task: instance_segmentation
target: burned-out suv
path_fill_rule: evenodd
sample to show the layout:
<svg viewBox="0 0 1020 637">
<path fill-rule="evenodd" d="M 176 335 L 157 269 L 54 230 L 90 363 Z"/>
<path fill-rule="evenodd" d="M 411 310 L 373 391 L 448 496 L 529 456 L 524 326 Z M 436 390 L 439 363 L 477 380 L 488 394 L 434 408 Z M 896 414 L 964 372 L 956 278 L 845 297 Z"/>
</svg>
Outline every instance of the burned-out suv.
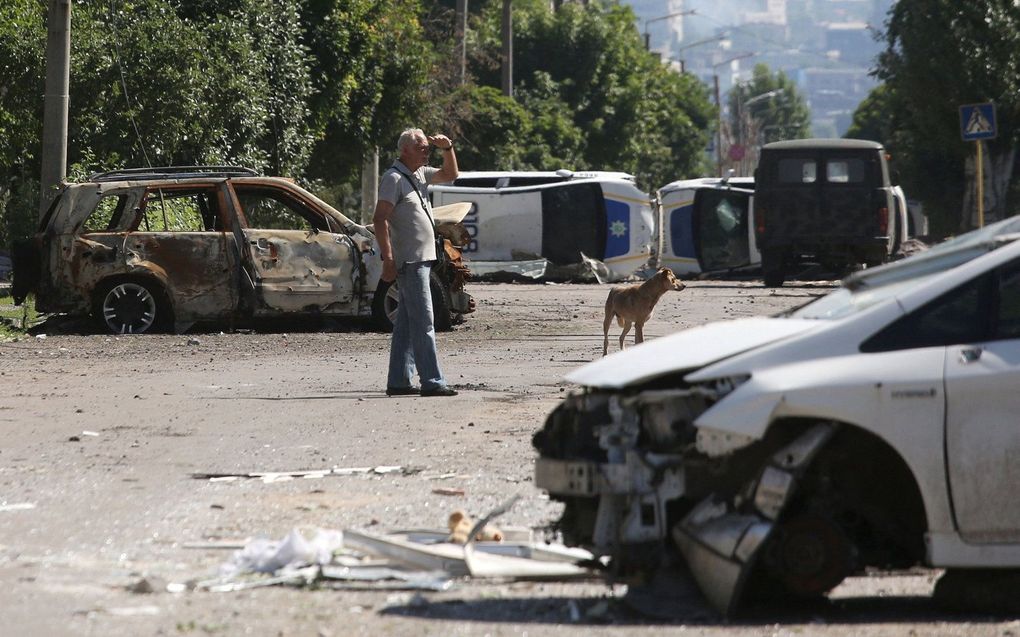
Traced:
<svg viewBox="0 0 1020 637">
<path fill-rule="evenodd" d="M 65 184 L 43 217 L 36 236 L 15 246 L 13 296 L 19 304 L 33 291 L 38 311 L 93 315 L 104 329 L 117 333 L 138 333 L 162 329 L 184 331 L 197 321 L 229 321 L 303 315 L 374 318 L 384 328 L 395 310 L 395 295 L 390 285 L 380 281 L 381 263 L 373 231 L 355 223 L 289 179 L 261 176 L 249 169 L 230 167 L 172 167 L 122 170 L 93 175 L 86 183 Z M 447 241 L 447 263 L 433 272 L 432 290 L 438 328 L 442 329 L 473 309 L 473 302 L 463 289 L 468 272 L 460 260 L 460 251 Z"/>
</svg>

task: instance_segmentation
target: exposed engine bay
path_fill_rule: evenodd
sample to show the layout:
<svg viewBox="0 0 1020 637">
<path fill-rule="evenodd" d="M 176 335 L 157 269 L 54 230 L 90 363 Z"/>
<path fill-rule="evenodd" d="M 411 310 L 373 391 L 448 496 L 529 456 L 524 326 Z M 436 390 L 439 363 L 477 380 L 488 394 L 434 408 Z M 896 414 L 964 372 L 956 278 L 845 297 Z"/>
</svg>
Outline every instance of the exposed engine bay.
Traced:
<svg viewBox="0 0 1020 637">
<path fill-rule="evenodd" d="M 861 565 L 856 546 L 837 524 L 829 521 L 839 512 L 818 513 L 817 498 L 801 483 L 808 466 L 842 428 L 836 423 L 804 420 L 773 428 L 760 440 L 696 428 L 693 422 L 746 378 L 673 389 L 661 388 L 661 382 L 628 392 L 592 390 L 569 395 L 552 413 L 532 441 L 540 455 L 536 462 L 536 485 L 566 505 L 558 527 L 568 544 L 583 546 L 597 555 L 608 556 L 612 578 L 642 578 L 683 560 L 707 599 L 722 615 L 734 613 L 755 569 L 780 582 L 789 593 L 812 595 L 826 592 Z"/>
</svg>

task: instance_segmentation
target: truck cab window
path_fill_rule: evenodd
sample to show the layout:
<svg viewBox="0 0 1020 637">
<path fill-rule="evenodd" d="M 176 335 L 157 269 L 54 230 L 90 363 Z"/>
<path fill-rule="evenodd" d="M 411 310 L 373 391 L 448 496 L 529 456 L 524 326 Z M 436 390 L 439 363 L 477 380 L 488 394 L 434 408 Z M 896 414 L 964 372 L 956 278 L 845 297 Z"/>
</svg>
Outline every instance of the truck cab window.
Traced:
<svg viewBox="0 0 1020 637">
<path fill-rule="evenodd" d="M 797 158 L 781 159 L 778 163 L 778 181 L 784 184 L 807 183 L 814 183 L 817 178 L 817 168 L 816 163 L 813 159 Z"/>
</svg>

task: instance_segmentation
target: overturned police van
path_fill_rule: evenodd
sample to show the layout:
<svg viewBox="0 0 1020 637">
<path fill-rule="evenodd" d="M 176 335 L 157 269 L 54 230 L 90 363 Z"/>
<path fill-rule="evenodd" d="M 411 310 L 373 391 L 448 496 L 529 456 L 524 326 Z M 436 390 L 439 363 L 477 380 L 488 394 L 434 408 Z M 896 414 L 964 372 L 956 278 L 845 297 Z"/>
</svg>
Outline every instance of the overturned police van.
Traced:
<svg viewBox="0 0 1020 637">
<path fill-rule="evenodd" d="M 606 280 L 620 280 L 653 266 L 656 255 L 658 226 L 650 197 L 636 186 L 633 176 L 620 172 L 559 170 L 554 172 L 536 171 L 464 172 L 451 184 L 431 184 L 429 191 L 435 207 L 468 201 L 473 205 L 462 221 L 470 236 L 462 250 L 474 273 L 510 269 L 513 263 L 544 260 L 553 266 L 567 266 L 594 261 L 605 265 Z M 544 267 L 535 271 L 538 278 L 546 271 Z"/>
</svg>

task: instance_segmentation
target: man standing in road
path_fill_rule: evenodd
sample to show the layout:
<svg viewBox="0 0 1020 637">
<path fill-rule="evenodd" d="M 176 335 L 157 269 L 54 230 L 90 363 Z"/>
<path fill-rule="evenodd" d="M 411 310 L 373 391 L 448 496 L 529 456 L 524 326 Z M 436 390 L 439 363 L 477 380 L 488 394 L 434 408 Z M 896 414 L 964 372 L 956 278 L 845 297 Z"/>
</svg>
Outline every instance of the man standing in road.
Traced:
<svg viewBox="0 0 1020 637">
<path fill-rule="evenodd" d="M 447 386 L 438 363 L 430 285 L 430 270 L 437 258 L 435 226 L 427 196 L 427 184 L 453 181 L 460 174 L 451 139 L 439 133 L 428 138 L 421 129 L 407 129 L 400 135 L 397 146 L 400 158 L 381 176 L 378 201 L 373 218 L 375 233 L 381 252 L 383 281 L 396 281 L 398 292 L 398 307 L 392 334 L 386 395 L 455 396 L 458 392 Z M 443 153 L 442 168 L 438 169 L 427 165 L 432 145 Z M 420 379 L 420 392 L 411 383 L 416 368 Z"/>
</svg>

